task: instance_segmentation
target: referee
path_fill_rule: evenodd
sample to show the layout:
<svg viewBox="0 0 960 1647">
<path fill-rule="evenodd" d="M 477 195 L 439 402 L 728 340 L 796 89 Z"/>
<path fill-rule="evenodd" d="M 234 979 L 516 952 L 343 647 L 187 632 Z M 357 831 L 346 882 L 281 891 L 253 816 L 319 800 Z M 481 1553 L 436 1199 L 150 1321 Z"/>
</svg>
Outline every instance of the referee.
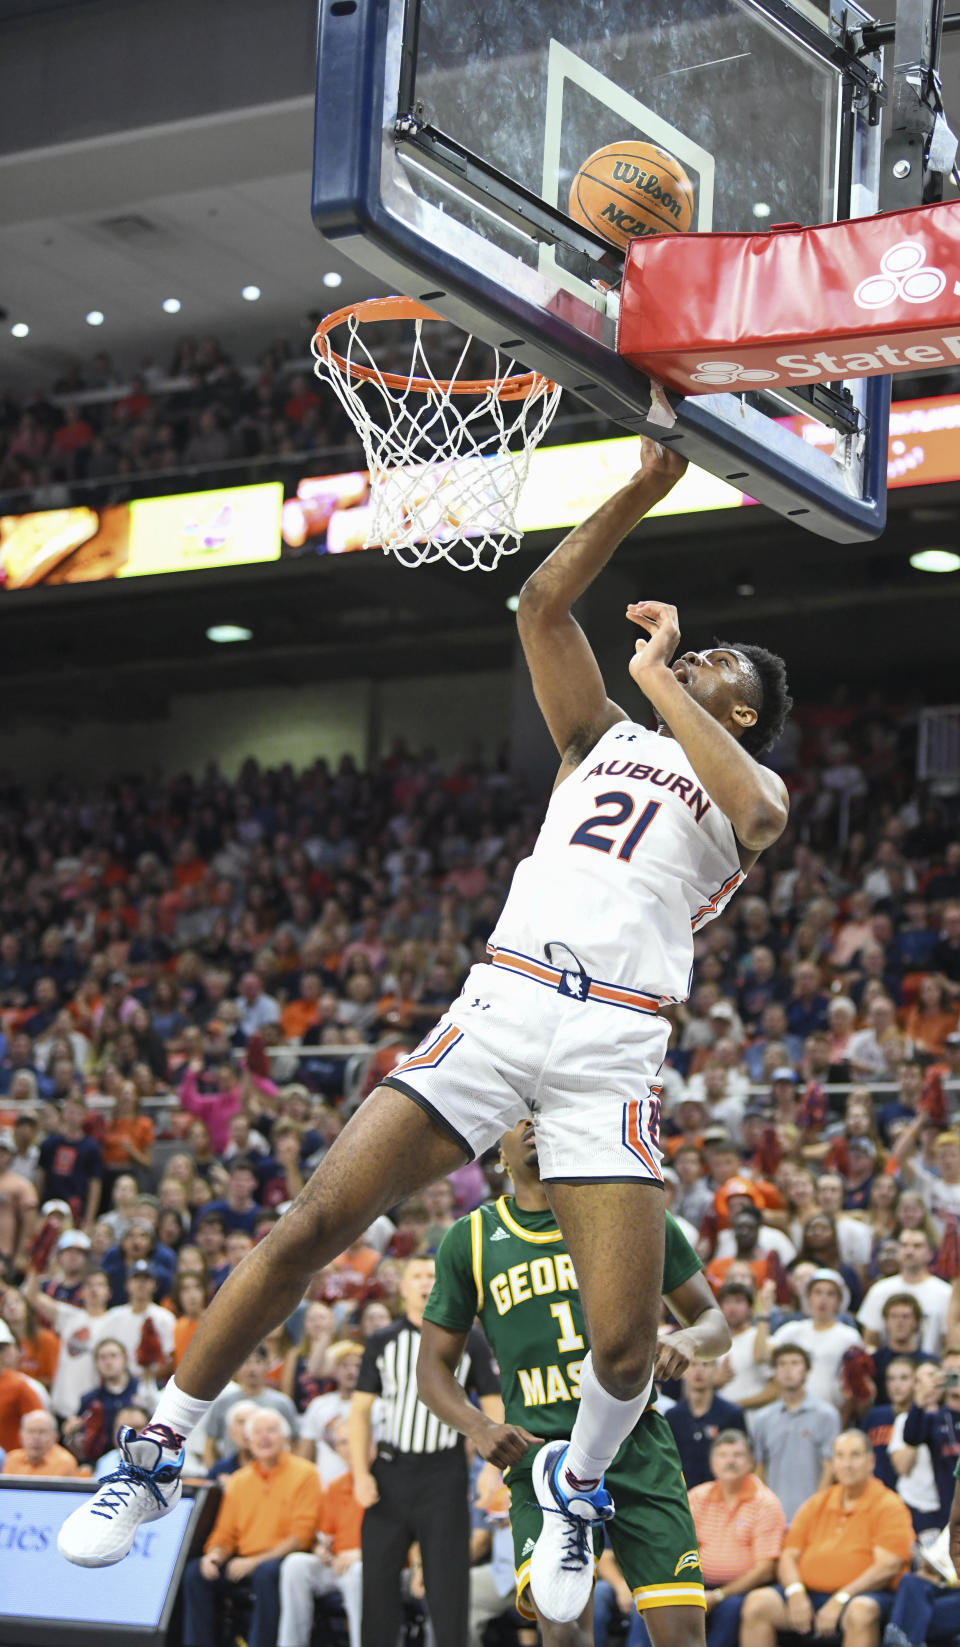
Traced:
<svg viewBox="0 0 960 1647">
<path fill-rule="evenodd" d="M 462 1436 L 454 1429 L 441 1423 L 418 1398 L 416 1370 L 423 1313 L 435 1279 L 433 1258 L 411 1258 L 404 1268 L 400 1291 L 404 1313 L 389 1327 L 372 1334 L 367 1341 L 349 1416 L 350 1450 L 355 1496 L 364 1509 L 361 1533 L 362 1565 L 362 1647 L 395 1647 L 402 1625 L 400 1579 L 411 1544 L 420 1544 L 426 1602 L 437 1647 L 466 1647 L 468 1624 L 470 1530 L 467 1475 Z M 469 1333 L 456 1377 L 495 1419 L 501 1415 L 499 1380 L 484 1335 L 475 1326 Z M 382 1398 L 381 1438 L 371 1470 L 372 1408 Z"/>
</svg>

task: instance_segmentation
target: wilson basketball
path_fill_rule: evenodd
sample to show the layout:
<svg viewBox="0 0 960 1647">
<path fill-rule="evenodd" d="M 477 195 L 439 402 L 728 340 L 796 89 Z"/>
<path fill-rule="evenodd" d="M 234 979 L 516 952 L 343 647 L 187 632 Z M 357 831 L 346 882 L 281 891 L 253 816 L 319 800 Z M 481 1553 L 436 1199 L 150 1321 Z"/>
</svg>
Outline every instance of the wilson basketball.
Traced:
<svg viewBox="0 0 960 1647">
<path fill-rule="evenodd" d="M 570 216 L 589 227 L 623 250 L 631 239 L 665 233 L 683 233 L 690 227 L 694 209 L 693 184 L 677 159 L 658 146 L 640 141 L 627 141 L 604 146 L 585 160 L 572 182 L 569 199 Z"/>
</svg>

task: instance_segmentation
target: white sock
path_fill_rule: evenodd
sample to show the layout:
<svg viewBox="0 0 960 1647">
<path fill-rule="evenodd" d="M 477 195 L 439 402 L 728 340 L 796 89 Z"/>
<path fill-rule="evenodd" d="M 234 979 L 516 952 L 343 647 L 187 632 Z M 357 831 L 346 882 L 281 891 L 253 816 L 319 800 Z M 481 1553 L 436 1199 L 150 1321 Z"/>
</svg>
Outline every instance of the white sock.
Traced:
<svg viewBox="0 0 960 1647">
<path fill-rule="evenodd" d="M 583 1490 L 592 1490 L 612 1462 L 621 1444 L 631 1432 L 647 1406 L 653 1383 L 653 1373 L 640 1394 L 626 1402 L 615 1398 L 600 1383 L 593 1369 L 592 1355 L 588 1352 L 581 1369 L 580 1402 L 563 1468 L 568 1481 L 578 1483 Z"/>
<path fill-rule="evenodd" d="M 185 1440 L 211 1407 L 212 1401 L 194 1397 L 181 1390 L 177 1385 L 175 1379 L 171 1378 L 160 1394 L 158 1404 L 151 1420 L 151 1424 L 159 1424 L 168 1427 Z"/>
</svg>

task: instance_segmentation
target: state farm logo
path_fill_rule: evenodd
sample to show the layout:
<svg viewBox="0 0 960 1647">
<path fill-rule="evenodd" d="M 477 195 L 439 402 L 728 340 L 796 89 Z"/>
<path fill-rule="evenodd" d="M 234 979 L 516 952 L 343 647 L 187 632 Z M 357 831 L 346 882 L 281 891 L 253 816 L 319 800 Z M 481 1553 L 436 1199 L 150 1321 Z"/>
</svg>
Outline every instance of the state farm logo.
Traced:
<svg viewBox="0 0 960 1647">
<path fill-rule="evenodd" d="M 886 307 L 898 299 L 908 303 L 921 304 L 933 301 L 942 293 L 946 284 L 946 275 L 938 268 L 926 265 L 926 251 L 919 241 L 907 239 L 894 245 L 881 257 L 880 272 L 861 281 L 854 294 L 854 302 L 862 309 L 874 310 Z"/>
<path fill-rule="evenodd" d="M 737 362 L 725 361 L 707 361 L 697 363 L 696 369 L 691 375 L 692 381 L 722 388 L 734 384 L 749 384 L 774 381 L 780 376 L 773 370 L 746 368 Z"/>
</svg>

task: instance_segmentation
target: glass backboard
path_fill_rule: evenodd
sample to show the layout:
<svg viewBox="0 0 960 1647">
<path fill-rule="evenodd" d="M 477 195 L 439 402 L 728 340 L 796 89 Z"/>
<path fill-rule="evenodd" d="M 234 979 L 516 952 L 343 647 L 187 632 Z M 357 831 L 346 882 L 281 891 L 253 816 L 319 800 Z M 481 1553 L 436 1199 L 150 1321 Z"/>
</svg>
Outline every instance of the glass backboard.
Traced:
<svg viewBox="0 0 960 1647">
<path fill-rule="evenodd" d="M 591 8 L 576 0 L 484 0 L 324 0 L 321 13 L 313 211 L 317 226 L 363 268 L 558 381 L 625 428 L 653 430 L 649 382 L 616 356 L 616 325 L 623 252 L 570 210 L 570 184 L 587 157 L 609 143 L 655 144 L 679 162 L 693 192 L 692 231 L 757 231 L 782 222 L 816 223 L 876 211 L 879 168 L 879 57 L 855 57 L 843 29 L 867 15 L 847 4 L 834 19 L 819 5 L 773 0 L 608 0 Z M 884 524 L 887 381 L 868 380 L 820 397 L 819 405 L 720 395 L 673 402 L 678 419 L 671 437 L 695 461 L 805 524 L 840 539 L 873 536 Z M 776 419 L 806 409 L 837 430 L 833 451 L 801 442 Z"/>
</svg>

